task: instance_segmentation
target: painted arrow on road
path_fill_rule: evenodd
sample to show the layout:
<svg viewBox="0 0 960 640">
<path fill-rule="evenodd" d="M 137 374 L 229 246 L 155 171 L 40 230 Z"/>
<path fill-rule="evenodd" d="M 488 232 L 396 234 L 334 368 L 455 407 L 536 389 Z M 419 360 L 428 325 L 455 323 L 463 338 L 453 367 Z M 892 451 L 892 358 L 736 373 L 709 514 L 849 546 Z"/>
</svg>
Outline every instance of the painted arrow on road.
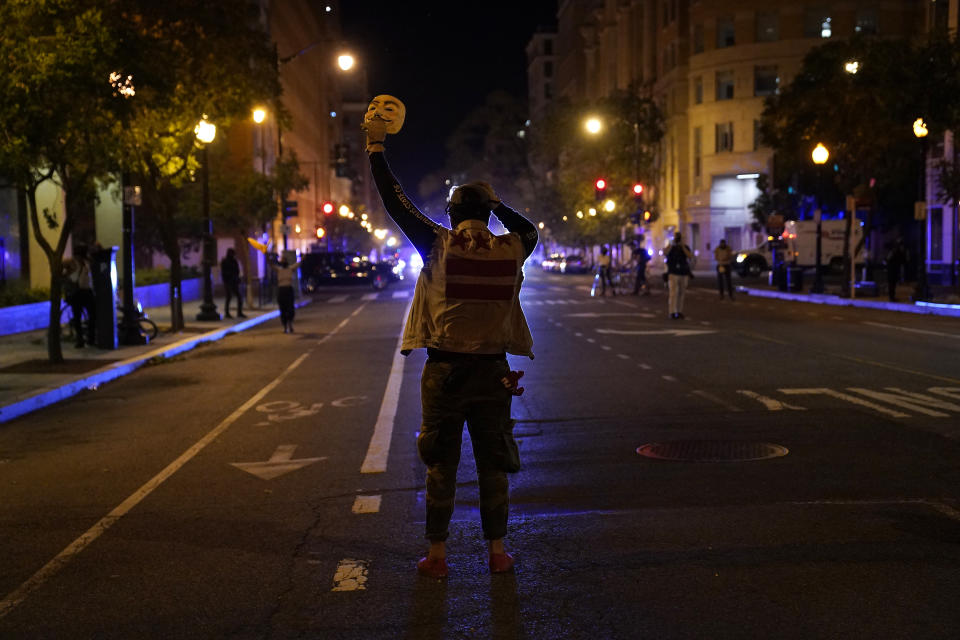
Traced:
<svg viewBox="0 0 960 640">
<path fill-rule="evenodd" d="M 266 480 L 270 480 L 327 458 L 323 457 L 305 458 L 293 460 L 292 457 L 297 445 L 288 444 L 279 446 L 268 461 L 245 463 L 231 463 L 231 465 Z"/>
<path fill-rule="evenodd" d="M 605 334 L 626 335 L 672 335 L 676 337 L 680 337 L 704 334 L 711 334 L 717 332 L 710 330 L 685 330 L 681 329 L 655 330 L 629 330 L 607 329 L 596 329 L 597 333 Z"/>
<path fill-rule="evenodd" d="M 567 317 L 588 318 L 596 318 L 610 316 L 624 316 L 648 318 L 652 318 L 656 317 L 653 313 L 634 312 L 630 313 L 624 312 L 599 313 L 595 312 L 586 312 L 584 313 L 580 313 L 566 314 Z"/>
</svg>

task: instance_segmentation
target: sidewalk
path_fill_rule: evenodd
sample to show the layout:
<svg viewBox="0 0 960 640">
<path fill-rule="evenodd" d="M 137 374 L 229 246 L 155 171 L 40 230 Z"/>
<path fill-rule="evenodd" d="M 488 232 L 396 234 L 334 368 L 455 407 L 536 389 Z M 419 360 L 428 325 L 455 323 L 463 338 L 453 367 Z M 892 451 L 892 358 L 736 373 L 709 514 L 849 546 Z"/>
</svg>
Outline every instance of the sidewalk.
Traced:
<svg viewBox="0 0 960 640">
<path fill-rule="evenodd" d="M 852 299 L 840 295 L 840 286 L 834 283 L 828 283 L 823 294 L 815 294 L 808 292 L 813 279 L 805 277 L 801 291 L 782 291 L 776 286 L 768 284 L 768 278 L 750 280 L 748 285 L 736 285 L 737 281 L 745 281 L 734 274 L 735 288 L 738 292 L 753 296 L 838 306 L 851 306 L 908 313 L 945 316 L 960 317 L 960 300 L 955 289 L 944 286 L 931 286 L 931 301 L 913 303 L 910 298 L 913 293 L 915 282 L 901 284 L 897 289 L 898 302 L 890 302 L 885 295 L 885 285 L 881 287 L 879 296 L 870 296 L 859 290 Z M 700 286 L 716 288 L 716 271 L 694 271 L 694 281 Z"/>
<path fill-rule="evenodd" d="M 65 363 L 56 366 L 48 362 L 45 329 L 0 337 L 0 424 L 45 407 L 128 374 L 154 358 L 169 358 L 207 342 L 219 340 L 231 333 L 243 331 L 280 316 L 275 304 L 258 309 L 245 309 L 246 319 L 224 318 L 216 322 L 202 322 L 195 320 L 201 304 L 199 300 L 183 304 L 185 328 L 176 334 L 169 333 L 170 321 L 169 307 L 144 309 L 148 316 L 158 324 L 160 332 L 156 339 L 145 345 L 130 346 L 121 345 L 115 350 L 103 350 L 93 347 L 77 349 L 66 340 L 62 345 Z M 223 314 L 223 298 L 215 298 L 218 311 Z M 302 298 L 297 303 L 298 308 L 309 303 L 311 298 Z"/>
</svg>

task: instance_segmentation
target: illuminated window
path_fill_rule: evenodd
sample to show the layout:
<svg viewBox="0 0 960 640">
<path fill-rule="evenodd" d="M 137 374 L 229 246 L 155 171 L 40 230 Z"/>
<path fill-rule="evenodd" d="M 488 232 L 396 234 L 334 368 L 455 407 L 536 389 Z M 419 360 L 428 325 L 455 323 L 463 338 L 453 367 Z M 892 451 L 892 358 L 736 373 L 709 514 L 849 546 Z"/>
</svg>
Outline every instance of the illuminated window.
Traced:
<svg viewBox="0 0 960 640">
<path fill-rule="evenodd" d="M 715 141 L 716 139 L 715 149 L 717 153 L 726 152 L 730 152 L 734 151 L 733 122 L 726 122 L 715 124 Z"/>
<path fill-rule="evenodd" d="M 756 16 L 756 42 L 772 42 L 779 40 L 779 21 L 777 12 L 759 12 Z"/>
<path fill-rule="evenodd" d="M 768 96 L 778 93 L 779 83 L 778 69 L 776 65 L 759 65 L 754 67 L 754 96 Z"/>
<path fill-rule="evenodd" d="M 732 47 L 735 43 L 735 31 L 734 20 L 732 16 L 722 16 L 717 19 L 716 40 L 716 48 L 721 48 Z"/>
<path fill-rule="evenodd" d="M 720 101 L 734 99 L 735 76 L 733 71 L 718 71 L 716 74 L 716 100 Z"/>
</svg>

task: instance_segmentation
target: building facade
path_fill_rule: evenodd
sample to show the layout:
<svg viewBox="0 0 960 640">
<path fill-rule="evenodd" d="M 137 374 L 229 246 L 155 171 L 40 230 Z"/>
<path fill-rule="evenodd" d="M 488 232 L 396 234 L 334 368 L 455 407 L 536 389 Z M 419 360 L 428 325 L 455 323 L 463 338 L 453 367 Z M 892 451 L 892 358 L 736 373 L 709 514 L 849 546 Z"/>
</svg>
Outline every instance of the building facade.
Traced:
<svg viewBox="0 0 960 640">
<path fill-rule="evenodd" d="M 902 36 L 923 32 L 927 5 L 909 0 L 822 2 L 788 2 L 784 0 L 562 0 L 558 8 L 556 35 L 556 76 L 553 80 L 553 94 L 581 104 L 635 86 L 658 103 L 665 117 L 665 132 L 658 155 L 657 184 L 649 195 L 655 198 L 661 216 L 645 231 L 654 248 L 662 248 L 675 231 L 681 231 L 704 267 L 712 262 L 712 249 L 722 237 L 736 249 L 758 243 L 749 206 L 758 194 L 756 185 L 759 174 L 772 174 L 773 151 L 760 143 L 758 126 L 765 98 L 778 92 L 799 70 L 806 52 L 830 39 L 849 37 L 856 33 Z M 534 75 L 530 48 L 531 88 L 542 80 Z M 531 114 L 541 113 L 544 105 L 531 101 Z M 951 0 L 952 16 L 955 21 L 957 0 Z M 537 33 L 530 47 L 547 36 Z"/>
</svg>

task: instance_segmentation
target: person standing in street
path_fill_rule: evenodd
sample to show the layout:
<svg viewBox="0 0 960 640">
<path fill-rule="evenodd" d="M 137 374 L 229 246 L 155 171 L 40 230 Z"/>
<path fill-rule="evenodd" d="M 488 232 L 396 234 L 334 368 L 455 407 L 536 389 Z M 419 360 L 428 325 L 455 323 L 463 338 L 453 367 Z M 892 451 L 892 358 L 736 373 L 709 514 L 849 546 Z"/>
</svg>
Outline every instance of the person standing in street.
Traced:
<svg viewBox="0 0 960 640">
<path fill-rule="evenodd" d="M 898 237 L 890 248 L 885 258 L 887 276 L 889 300 L 892 302 L 896 301 L 896 288 L 901 279 L 903 268 L 909 258 L 903 239 Z"/>
<path fill-rule="evenodd" d="M 672 242 L 665 251 L 665 258 L 668 287 L 668 308 L 671 319 L 684 319 L 683 308 L 685 292 L 688 282 L 692 275 L 690 263 L 694 257 L 690 248 L 682 242 L 682 236 L 680 232 L 676 232 Z"/>
<path fill-rule="evenodd" d="M 236 297 L 237 315 L 238 318 L 246 318 L 242 311 L 242 298 L 240 288 L 241 277 L 240 274 L 240 265 L 233 248 L 229 248 L 225 256 L 220 263 L 221 275 L 224 287 L 226 300 L 225 303 L 225 317 L 229 318 L 232 317 L 229 311 L 229 307 L 232 297 Z"/>
<path fill-rule="evenodd" d="M 733 259 L 733 252 L 724 239 L 720 239 L 718 246 L 714 249 L 714 255 L 716 263 L 717 277 L 720 299 L 723 299 L 725 290 L 732 302 L 734 295 L 732 284 L 731 268 Z"/>
<path fill-rule="evenodd" d="M 612 295 L 616 297 L 616 290 L 612 281 L 612 260 L 607 246 L 602 246 L 600 252 L 601 254 L 597 262 L 597 273 L 601 286 L 600 295 L 605 296 L 607 285 L 610 285 Z"/>
<path fill-rule="evenodd" d="M 284 333 L 294 333 L 293 322 L 295 314 L 295 294 L 293 285 L 296 269 L 301 265 L 300 260 L 291 266 L 285 256 L 276 263 L 270 263 L 271 268 L 276 272 L 277 280 L 277 298 L 281 321 L 283 325 Z"/>
<path fill-rule="evenodd" d="M 95 300 L 92 283 L 91 266 L 87 245 L 79 245 L 75 247 L 73 257 L 64 262 L 64 282 L 65 300 L 71 307 L 72 316 L 71 320 L 74 330 L 76 348 L 83 348 L 86 344 L 84 340 L 83 313 L 87 314 L 86 338 L 88 344 L 95 345 Z"/>
<path fill-rule="evenodd" d="M 650 260 L 650 256 L 643 244 L 643 236 L 641 236 L 637 244 L 633 249 L 632 258 L 635 262 L 636 274 L 634 286 L 633 295 L 639 295 L 641 289 L 646 297 L 651 294 L 647 283 L 647 267 Z"/>
<path fill-rule="evenodd" d="M 483 181 L 464 184 L 454 189 L 446 206 L 451 228 L 435 223 L 413 205 L 392 173 L 385 157 L 384 142 L 389 125 L 402 117 L 402 103 L 391 96 L 378 96 L 371 104 L 364 123 L 372 175 L 386 210 L 423 259 L 424 265 L 418 277 L 401 344 L 401 353 L 408 355 L 413 349 L 426 348 L 428 356 L 421 377 L 422 422 L 417 441 L 418 455 L 427 468 L 425 538 L 430 541 L 428 554 L 417 562 L 418 574 L 433 578 L 447 578 L 446 542 L 454 509 L 463 427 L 466 421 L 477 467 L 480 517 L 488 554 L 490 573 L 510 572 L 515 560 L 505 549 L 509 502 L 508 474 L 519 470 L 519 454 L 512 434 L 511 399 L 524 390 L 516 384 L 524 372 L 509 370 L 506 353 L 533 358 L 532 338 L 519 301 L 524 263 L 538 243 L 538 230 L 528 219 L 502 203 L 491 186 Z M 487 226 L 492 212 L 509 232 L 495 236 Z"/>
</svg>

